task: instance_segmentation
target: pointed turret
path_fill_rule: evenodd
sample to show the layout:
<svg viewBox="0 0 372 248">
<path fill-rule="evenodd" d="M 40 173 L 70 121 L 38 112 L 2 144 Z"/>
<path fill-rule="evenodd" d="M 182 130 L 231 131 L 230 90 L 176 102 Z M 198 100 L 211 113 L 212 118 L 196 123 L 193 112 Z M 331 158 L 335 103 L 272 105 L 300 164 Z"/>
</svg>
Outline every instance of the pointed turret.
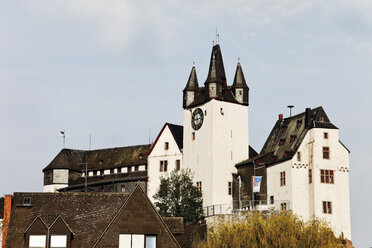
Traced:
<svg viewBox="0 0 372 248">
<path fill-rule="evenodd" d="M 183 107 L 185 108 L 189 106 L 195 99 L 196 92 L 197 92 L 199 88 L 197 76 L 195 66 L 193 66 L 188 80 L 186 86 L 183 91 Z"/>
<path fill-rule="evenodd" d="M 233 84 L 231 87 L 231 89 L 236 99 L 239 103 L 245 104 L 249 105 L 248 98 L 249 89 L 246 83 L 242 68 L 240 62 L 238 62 L 235 75 Z"/>
<path fill-rule="evenodd" d="M 223 62 L 221 50 L 219 45 L 218 44 L 214 46 L 213 46 L 210 63 L 209 70 L 207 78 L 205 82 L 205 86 L 207 90 L 208 96 L 210 98 L 221 98 L 222 94 L 223 88 L 226 88 L 226 77 Z"/>
</svg>

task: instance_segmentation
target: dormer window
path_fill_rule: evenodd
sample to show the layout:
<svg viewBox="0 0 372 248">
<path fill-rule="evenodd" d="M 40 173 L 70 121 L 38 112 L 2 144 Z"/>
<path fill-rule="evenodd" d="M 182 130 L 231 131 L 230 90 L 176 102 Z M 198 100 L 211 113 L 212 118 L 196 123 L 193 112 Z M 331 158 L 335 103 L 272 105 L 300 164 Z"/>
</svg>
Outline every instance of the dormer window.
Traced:
<svg viewBox="0 0 372 248">
<path fill-rule="evenodd" d="M 294 142 L 295 138 L 296 140 L 296 135 L 291 135 L 290 138 L 290 142 Z"/>
<path fill-rule="evenodd" d="M 279 144 L 281 146 L 285 143 L 285 139 L 280 139 Z"/>
<path fill-rule="evenodd" d="M 264 160 L 262 159 L 260 159 L 259 162 L 260 165 L 263 165 L 264 164 Z"/>
<path fill-rule="evenodd" d="M 286 151 L 285 153 L 284 151 L 284 158 L 286 158 L 288 156 Z"/>
<path fill-rule="evenodd" d="M 296 126 L 297 128 L 301 126 L 302 122 L 302 120 L 297 120 Z"/>
<path fill-rule="evenodd" d="M 26 206 L 31 206 L 31 198 L 29 197 L 24 197 L 23 201 L 23 205 Z"/>
</svg>

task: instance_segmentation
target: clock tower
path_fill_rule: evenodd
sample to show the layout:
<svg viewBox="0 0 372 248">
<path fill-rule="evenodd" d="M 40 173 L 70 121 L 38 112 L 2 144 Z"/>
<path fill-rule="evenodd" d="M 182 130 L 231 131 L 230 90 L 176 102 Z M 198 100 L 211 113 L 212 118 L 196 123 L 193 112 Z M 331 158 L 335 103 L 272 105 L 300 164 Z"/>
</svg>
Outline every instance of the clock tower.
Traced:
<svg viewBox="0 0 372 248">
<path fill-rule="evenodd" d="M 232 173 L 236 173 L 235 164 L 240 162 L 248 158 L 249 145 L 248 128 L 248 95 L 249 89 L 246 83 L 240 63 L 238 63 L 233 83 L 230 87 L 227 83 L 220 46 L 218 44 L 213 46 L 208 75 L 203 87 L 199 87 L 195 67 L 192 68 L 187 84 L 183 92 L 184 123 L 183 152 L 183 167 L 191 169 L 194 174 L 194 181 L 203 194 L 203 207 L 207 206 L 220 205 L 220 209 L 227 207 L 232 204 Z M 228 209 L 220 211 L 230 211 Z"/>
</svg>

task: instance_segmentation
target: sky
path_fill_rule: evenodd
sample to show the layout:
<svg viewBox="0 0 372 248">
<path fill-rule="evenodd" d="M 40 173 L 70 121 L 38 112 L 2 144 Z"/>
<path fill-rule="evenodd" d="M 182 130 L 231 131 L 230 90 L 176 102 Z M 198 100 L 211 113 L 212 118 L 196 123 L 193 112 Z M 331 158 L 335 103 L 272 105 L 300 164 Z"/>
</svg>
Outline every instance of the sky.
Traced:
<svg viewBox="0 0 372 248">
<path fill-rule="evenodd" d="M 212 44 L 218 32 L 228 83 L 232 83 L 238 59 L 241 63 L 250 92 L 249 119 L 250 144 L 259 152 L 279 115 L 289 116 L 287 105 L 294 104 L 293 114 L 302 112 L 308 107 L 323 106 L 329 118 L 340 129 L 340 140 L 350 149 L 350 183 L 352 239 L 356 247 L 371 247 L 372 197 L 372 166 L 368 158 L 372 148 L 372 83 L 372 2 L 367 0 L 229 0 L 152 1 L 92 0 L 0 0 L 0 195 L 23 191 L 43 191 L 43 170 L 62 148 L 62 138 L 59 134 L 60 130 L 66 130 L 66 148 L 89 149 L 89 134 L 93 149 L 143 144 L 155 139 L 165 122 L 183 124 L 182 94 L 194 61 L 200 85 L 206 80 Z"/>
</svg>

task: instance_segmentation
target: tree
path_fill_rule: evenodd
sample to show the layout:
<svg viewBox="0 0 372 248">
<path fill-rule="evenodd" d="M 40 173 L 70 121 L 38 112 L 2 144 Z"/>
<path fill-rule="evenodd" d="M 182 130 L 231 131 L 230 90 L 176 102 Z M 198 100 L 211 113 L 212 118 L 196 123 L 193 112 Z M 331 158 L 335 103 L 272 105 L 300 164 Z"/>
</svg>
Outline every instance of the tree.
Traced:
<svg viewBox="0 0 372 248">
<path fill-rule="evenodd" d="M 182 170 L 180 171 L 173 171 L 168 175 L 160 178 L 160 187 L 158 192 L 154 196 L 155 201 L 156 199 L 155 205 L 158 209 L 161 215 L 167 217 L 183 217 L 184 223 L 195 223 L 205 218 L 202 205 L 203 201 L 202 198 L 202 194 L 193 184 L 193 175 L 190 170 Z"/>
<path fill-rule="evenodd" d="M 332 230 L 325 221 L 315 218 L 305 222 L 289 211 L 283 211 L 269 214 L 254 212 L 249 213 L 241 218 L 230 223 L 223 223 L 209 230 L 206 240 L 200 241 L 193 246 L 200 248 L 225 247 L 234 248 L 246 247 L 259 248 L 269 248 L 274 247 L 278 248 L 297 247 L 305 247 L 309 248 L 322 247 L 333 247 L 331 248 L 345 247 L 346 241 L 340 238 L 336 238 Z"/>
</svg>

